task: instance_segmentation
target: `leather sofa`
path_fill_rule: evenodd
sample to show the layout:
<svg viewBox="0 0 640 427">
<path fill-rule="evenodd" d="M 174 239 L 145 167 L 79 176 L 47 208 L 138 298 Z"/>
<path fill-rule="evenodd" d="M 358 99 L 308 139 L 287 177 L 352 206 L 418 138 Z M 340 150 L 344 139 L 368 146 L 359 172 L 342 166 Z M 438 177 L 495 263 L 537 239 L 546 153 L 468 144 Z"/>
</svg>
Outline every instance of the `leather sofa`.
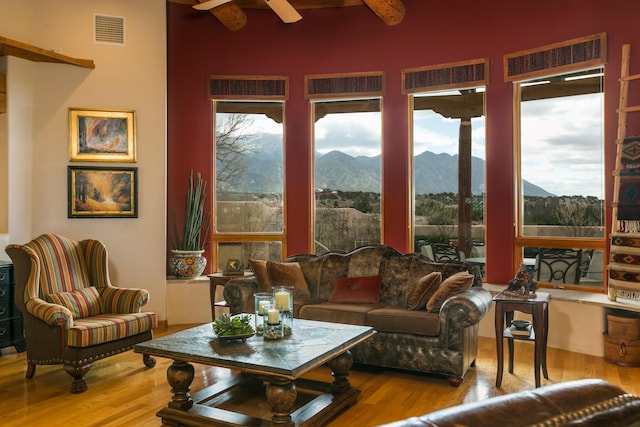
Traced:
<svg viewBox="0 0 640 427">
<path fill-rule="evenodd" d="M 321 255 L 306 254 L 290 256 L 284 263 L 299 263 L 308 289 L 308 297 L 294 297 L 294 318 L 371 326 L 377 331 L 375 335 L 351 350 L 355 363 L 444 375 L 454 387 L 460 384 L 466 371 L 475 363 L 478 338 L 478 324 L 488 311 L 492 301 L 490 292 L 482 288 L 482 279 L 476 266 L 458 262 L 434 262 L 417 253 L 403 255 L 393 248 L 383 245 L 372 245 L 359 248 L 347 253 L 332 252 Z M 441 272 L 442 284 L 457 273 L 472 275 L 471 287 L 445 298 L 439 309 L 428 311 L 423 303 L 418 307 L 408 308 L 407 301 L 419 280 L 434 272 Z M 337 280 L 347 278 L 371 277 L 380 275 L 379 302 L 333 302 Z M 256 277 L 232 279 L 225 285 L 224 296 L 232 314 L 255 311 L 253 294 L 260 291 Z"/>
<path fill-rule="evenodd" d="M 617 386 L 600 379 L 584 379 L 549 385 L 529 391 L 518 392 L 454 406 L 419 417 L 414 417 L 386 424 L 380 427 L 447 427 L 462 426 L 485 427 L 551 427 L 570 426 L 593 427 L 640 427 L 640 398 L 634 395 L 627 394 Z"/>
</svg>

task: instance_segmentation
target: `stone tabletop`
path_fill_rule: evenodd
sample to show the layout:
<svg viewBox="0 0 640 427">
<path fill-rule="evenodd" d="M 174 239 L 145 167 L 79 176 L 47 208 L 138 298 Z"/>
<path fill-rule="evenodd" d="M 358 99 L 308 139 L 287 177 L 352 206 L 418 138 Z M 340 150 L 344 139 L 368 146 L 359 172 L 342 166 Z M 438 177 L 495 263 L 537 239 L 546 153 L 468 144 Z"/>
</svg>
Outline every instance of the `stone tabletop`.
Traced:
<svg viewBox="0 0 640 427">
<path fill-rule="evenodd" d="M 270 341 L 256 335 L 244 341 L 219 341 L 210 323 L 138 344 L 133 347 L 136 352 L 183 361 L 224 367 L 254 373 L 258 373 L 295 379 L 304 373 L 334 358 L 375 334 L 371 327 L 295 319 L 293 323 L 293 334 L 280 340 Z"/>
</svg>

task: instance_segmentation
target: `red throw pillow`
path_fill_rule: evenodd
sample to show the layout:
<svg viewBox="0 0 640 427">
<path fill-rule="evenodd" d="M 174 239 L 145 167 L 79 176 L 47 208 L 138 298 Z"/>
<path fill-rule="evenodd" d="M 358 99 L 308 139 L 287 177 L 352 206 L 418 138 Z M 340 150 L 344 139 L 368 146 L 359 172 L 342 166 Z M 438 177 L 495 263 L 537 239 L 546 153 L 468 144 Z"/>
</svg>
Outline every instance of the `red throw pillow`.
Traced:
<svg viewBox="0 0 640 427">
<path fill-rule="evenodd" d="M 356 277 L 352 277 L 340 278 L 336 280 L 333 291 L 329 299 L 329 303 L 379 303 L 380 299 L 380 291 L 382 276 L 377 274 L 376 276 Z"/>
</svg>

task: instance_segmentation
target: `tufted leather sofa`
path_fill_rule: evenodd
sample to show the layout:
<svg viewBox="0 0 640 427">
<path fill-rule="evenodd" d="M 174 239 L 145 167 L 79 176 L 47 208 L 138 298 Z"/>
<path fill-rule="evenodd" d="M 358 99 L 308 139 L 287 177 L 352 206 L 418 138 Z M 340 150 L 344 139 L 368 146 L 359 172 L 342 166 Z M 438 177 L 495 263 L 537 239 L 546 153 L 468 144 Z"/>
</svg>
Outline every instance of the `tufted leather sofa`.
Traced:
<svg viewBox="0 0 640 427">
<path fill-rule="evenodd" d="M 459 386 L 466 371 L 474 364 L 477 352 L 478 324 L 488 311 L 492 302 L 490 292 L 482 288 L 482 280 L 476 266 L 458 262 L 434 262 L 419 254 L 402 254 L 393 248 L 385 245 L 372 245 L 359 248 L 347 253 L 332 252 L 320 255 L 304 254 L 291 256 L 284 261 L 299 263 L 311 295 L 310 298 L 294 298 L 294 317 L 312 320 L 372 326 L 378 331 L 375 335 L 351 350 L 355 363 L 409 370 L 446 376 L 451 385 Z M 424 309 L 410 311 L 407 307 L 407 297 L 419 278 L 434 271 L 440 271 L 444 279 L 458 272 L 467 271 L 476 273 L 472 287 L 445 300 L 438 312 L 429 312 Z M 359 277 L 381 275 L 380 302 L 375 304 L 353 303 L 333 303 L 329 301 L 337 279 L 348 277 Z M 253 312 L 254 299 L 253 294 L 259 290 L 255 278 L 239 278 L 227 282 L 224 289 L 224 296 L 233 314 L 243 312 Z"/>
<path fill-rule="evenodd" d="M 598 379 L 584 379 L 549 385 L 529 391 L 524 391 L 495 397 L 481 401 L 462 404 L 424 415 L 394 422 L 380 427 L 459 427 L 463 426 L 482 427 L 551 427 L 570 426 L 593 427 L 640 427 L 640 398 L 634 395 L 628 394 L 618 387 L 608 382 Z"/>
</svg>

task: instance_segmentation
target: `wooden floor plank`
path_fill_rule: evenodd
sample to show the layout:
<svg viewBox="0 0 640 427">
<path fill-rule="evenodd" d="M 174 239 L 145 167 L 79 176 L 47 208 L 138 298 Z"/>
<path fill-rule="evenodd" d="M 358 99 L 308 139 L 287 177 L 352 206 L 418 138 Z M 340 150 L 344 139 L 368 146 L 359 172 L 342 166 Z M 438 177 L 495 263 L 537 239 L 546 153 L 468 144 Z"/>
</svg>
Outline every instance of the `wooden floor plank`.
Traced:
<svg viewBox="0 0 640 427">
<path fill-rule="evenodd" d="M 69 394 L 71 379 L 60 366 L 39 366 L 33 379 L 25 379 L 26 362 L 25 353 L 17 354 L 13 348 L 0 349 L 0 410 L 3 414 L 3 427 L 24 426 L 41 426 L 115 427 L 124 426 L 158 427 L 163 424 L 155 414 L 167 404 L 172 396 L 165 375 L 171 360 L 158 358 L 156 368 L 145 368 L 140 354 L 128 352 L 98 361 L 86 376 L 88 391 L 78 395 Z M 516 341 L 514 373 L 508 374 L 506 365 L 501 389 L 495 389 L 496 363 L 495 340 L 481 337 L 479 341 L 479 354 L 476 366 L 468 372 L 462 385 L 457 388 L 451 387 L 446 380 L 433 376 L 369 367 L 355 367 L 349 378 L 352 385 L 362 391 L 358 403 L 340 414 L 329 423 L 328 427 L 336 427 L 352 424 L 355 419 L 360 427 L 373 426 L 412 416 L 416 416 L 461 403 L 481 400 L 494 396 L 534 388 L 533 361 L 533 344 Z M 605 379 L 620 386 L 629 393 L 640 394 L 640 368 L 624 367 L 606 363 L 603 358 L 549 348 L 548 353 L 549 380 L 541 379 L 543 385 L 590 377 Z M 232 376 L 233 371 L 195 364 L 195 379 L 191 389 L 195 391 Z M 330 369 L 321 367 L 304 376 L 311 380 L 331 381 Z M 156 337 L 174 332 L 189 325 L 155 330 Z"/>
</svg>

